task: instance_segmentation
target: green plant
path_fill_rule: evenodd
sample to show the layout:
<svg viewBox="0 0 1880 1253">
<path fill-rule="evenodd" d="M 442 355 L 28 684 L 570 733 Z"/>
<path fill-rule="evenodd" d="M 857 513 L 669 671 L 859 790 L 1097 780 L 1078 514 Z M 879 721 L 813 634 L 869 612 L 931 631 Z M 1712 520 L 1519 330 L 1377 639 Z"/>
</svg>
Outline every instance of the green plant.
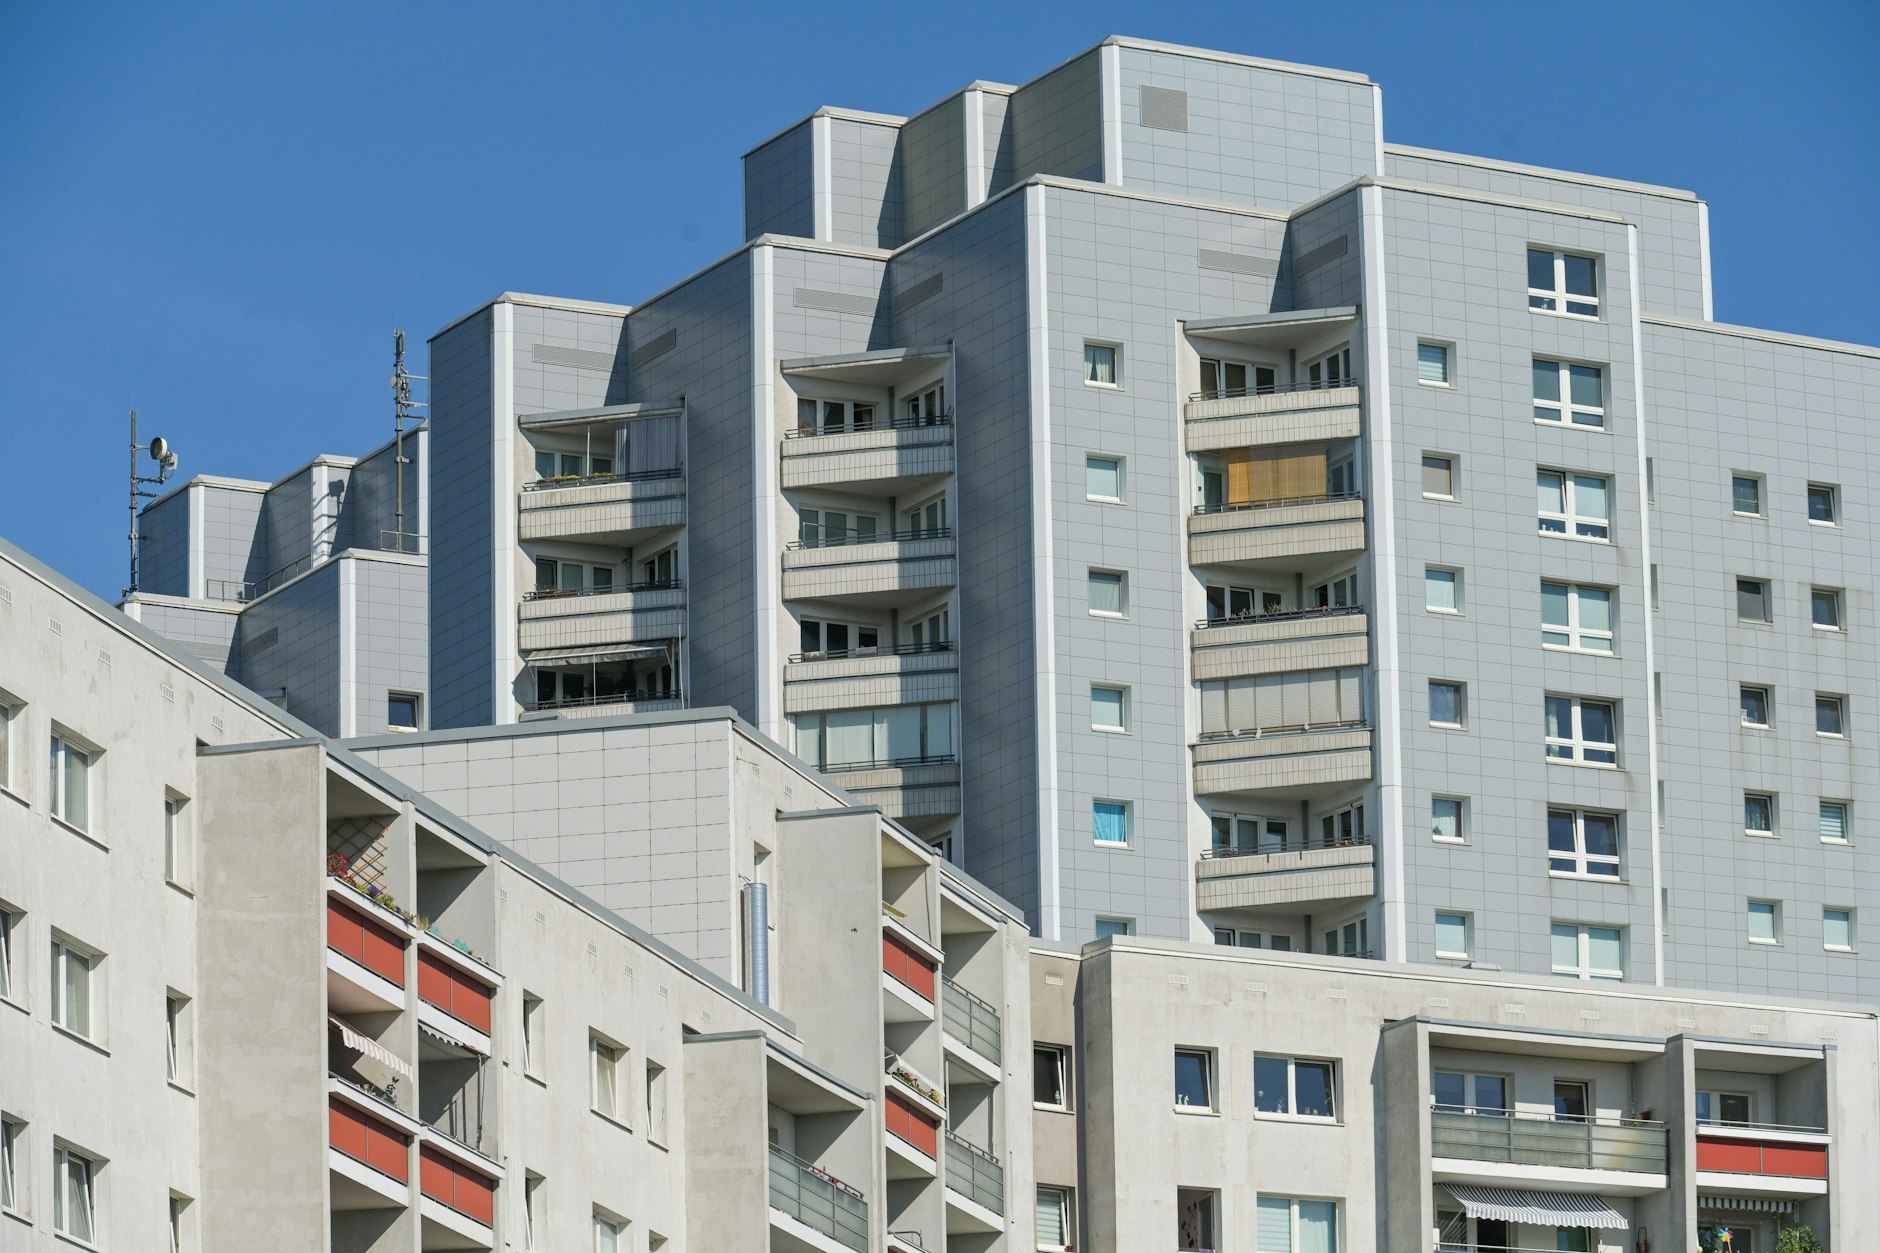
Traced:
<svg viewBox="0 0 1880 1253">
<path fill-rule="evenodd" d="M 1812 1227 L 1804 1224 L 1784 1228 L 1778 1234 L 1774 1253 L 1825 1253 L 1825 1246 Z"/>
</svg>

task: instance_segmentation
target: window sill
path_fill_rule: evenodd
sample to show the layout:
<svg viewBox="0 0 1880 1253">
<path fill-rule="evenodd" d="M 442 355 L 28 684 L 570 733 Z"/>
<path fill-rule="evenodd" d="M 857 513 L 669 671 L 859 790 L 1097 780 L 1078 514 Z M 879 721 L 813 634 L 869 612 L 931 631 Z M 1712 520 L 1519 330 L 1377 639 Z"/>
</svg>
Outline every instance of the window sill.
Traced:
<svg viewBox="0 0 1880 1253">
<path fill-rule="evenodd" d="M 1552 310 L 1536 308 L 1530 306 L 1529 311 L 1532 315 L 1596 323 L 1603 320 L 1599 315 L 1591 315 L 1568 312 L 1564 310 Z M 1563 298 L 1557 295 L 1549 298 L 1559 299 Z"/>
<path fill-rule="evenodd" d="M 1545 760 L 1550 765 L 1565 767 L 1593 769 L 1607 771 L 1616 771 L 1620 769 L 1619 763 L 1606 763 L 1577 760 L 1549 756 Z"/>
<path fill-rule="evenodd" d="M 1548 874 L 1551 879 L 1585 882 L 1624 886 L 1630 881 L 1621 875 L 1599 875 L 1577 872 L 1566 872 L 1549 870 Z"/>
<path fill-rule="evenodd" d="M 1849 946 L 1824 945 L 1824 951 L 1834 953 L 1853 954 L 1859 950 Z"/>
<path fill-rule="evenodd" d="M 1451 503 L 1456 502 L 1459 498 L 1453 495 L 1447 495 L 1424 492 L 1422 495 L 1423 499 Z"/>
<path fill-rule="evenodd" d="M 1173 1106 L 1173 1112 L 1179 1115 L 1197 1117 L 1205 1117 L 1216 1118 L 1220 1117 L 1220 1112 L 1213 1108 L 1182 1105 Z"/>
<path fill-rule="evenodd" d="M 1739 724 L 1740 729 L 1762 731 L 1774 731 L 1773 724 L 1740 721 Z"/>
<path fill-rule="evenodd" d="M 1062 1114 L 1069 1114 L 1073 1112 L 1070 1107 L 1063 1105 L 1056 1105 L 1034 1101 L 1031 1106 L 1035 1112 L 1046 1112 Z"/>
<path fill-rule="evenodd" d="M 1603 423 L 1595 424 L 1582 423 L 1536 418 L 1532 420 L 1534 426 L 1556 429 L 1567 429 L 1611 435 L 1612 430 Z"/>
<path fill-rule="evenodd" d="M 1815 735 L 1817 739 L 1846 741 L 1849 738 L 1843 733 L 1833 733 L 1816 731 Z"/>
<path fill-rule="evenodd" d="M 1127 614 L 1093 610 L 1088 610 L 1088 616 L 1118 620 L 1127 620 L 1128 616 Z"/>
<path fill-rule="evenodd" d="M 1606 650 L 1542 643 L 1543 651 L 1599 657 L 1621 658 L 1615 650 Z"/>
<path fill-rule="evenodd" d="M 192 887 L 174 879 L 165 879 L 166 886 L 186 897 L 194 898 L 196 894 Z"/>
<path fill-rule="evenodd" d="M 1427 613 L 1443 615 L 1444 616 L 1459 617 L 1464 616 L 1463 612 L 1458 609 L 1452 609 L 1426 605 L 1425 609 Z"/>
<path fill-rule="evenodd" d="M 1120 727 L 1108 727 L 1093 724 L 1090 729 L 1093 733 L 1122 736 L 1128 736 L 1133 734 L 1128 728 Z"/>
<path fill-rule="evenodd" d="M 1469 843 L 1468 839 L 1457 837 L 1431 836 L 1432 843 L 1460 847 L 1467 847 Z"/>
<path fill-rule="evenodd" d="M 1335 1117 L 1291 1114 L 1256 1110 L 1254 1114 L 1255 1121 L 1323 1126 L 1342 1126 L 1342 1121 Z"/>
<path fill-rule="evenodd" d="M 1083 384 L 1087 387 L 1115 391 L 1121 391 L 1123 386 L 1119 383 L 1107 383 L 1086 379 Z"/>
<path fill-rule="evenodd" d="M 34 1221 L 30 1214 L 11 1208 L 0 1208 L 0 1215 L 31 1227 Z"/>
<path fill-rule="evenodd" d="M 1817 633 L 1841 636 L 1846 636 L 1846 628 L 1838 626 L 1830 626 L 1817 623 L 1813 623 L 1810 628 Z"/>
<path fill-rule="evenodd" d="M 22 794 L 6 786 L 0 785 L 0 796 L 11 800 L 23 806 L 30 807 L 30 801 Z M 0 1211 L 8 1213 L 11 1211 Z"/>
<path fill-rule="evenodd" d="M 167 1080 L 167 1086 L 182 1094 L 193 1098 L 197 1096 L 196 1090 L 176 1080 Z"/>
<path fill-rule="evenodd" d="M 1094 503 L 1108 505 L 1126 506 L 1128 503 L 1126 499 L 1122 498 L 1087 495 L 1085 500 L 1089 503 Z"/>
<path fill-rule="evenodd" d="M 97 1250 L 100 1246 L 86 1240 L 63 1232 L 54 1231 L 54 1237 L 58 1242 L 82 1249 L 91 1250 Z"/>
<path fill-rule="evenodd" d="M 1465 732 L 1469 729 L 1465 724 L 1447 723 L 1431 721 L 1427 725 L 1432 729 L 1446 731 Z"/>
<path fill-rule="evenodd" d="M 1423 379 L 1420 378 L 1416 380 L 1419 386 L 1445 390 L 1455 390 L 1455 384 L 1448 382 Z"/>
<path fill-rule="evenodd" d="M 1536 533 L 1542 538 L 1571 542 L 1612 546 L 1613 542 L 1610 536 L 1602 537 L 1575 535 L 1566 534 L 1561 532 L 1541 530 Z"/>
<path fill-rule="evenodd" d="M 1851 841 L 1844 839 L 1838 839 L 1830 837 L 1819 837 L 1819 843 L 1826 845 L 1837 847 L 1851 847 Z"/>
<path fill-rule="evenodd" d="M 110 852 L 109 845 L 96 836 L 72 824 L 68 821 L 56 815 L 52 815 L 51 819 L 54 824 L 79 837 L 102 851 Z"/>
<path fill-rule="evenodd" d="M 1809 519 L 1807 525 L 1822 529 L 1841 529 L 1841 524 L 1837 522 L 1831 522 Z"/>
<path fill-rule="evenodd" d="M 525 1071 L 523 1077 L 533 1083 L 546 1090 L 548 1086 L 546 1078 L 538 1074 Z"/>
<path fill-rule="evenodd" d="M 1732 510 L 1732 516 L 1739 519 L 1766 522 L 1769 516 L 1758 513 L 1750 513 L 1736 510 Z"/>
<path fill-rule="evenodd" d="M 51 1024 L 55 1032 L 106 1057 L 111 1055 L 109 1049 L 93 1039 L 81 1035 L 55 1022 Z"/>
<path fill-rule="evenodd" d="M 590 1109 L 592 1114 L 603 1121 L 631 1135 L 633 1130 L 629 1125 L 615 1117 L 597 1109 Z"/>
<path fill-rule="evenodd" d="M 1109 851 L 1124 852 L 1132 850 L 1132 845 L 1128 842 L 1108 842 L 1093 839 L 1093 847 Z"/>
<path fill-rule="evenodd" d="M 1782 947 L 1782 942 L 1778 940 L 1759 939 L 1751 937 L 1747 939 L 1747 943 L 1753 946 L 1764 947 Z"/>
</svg>

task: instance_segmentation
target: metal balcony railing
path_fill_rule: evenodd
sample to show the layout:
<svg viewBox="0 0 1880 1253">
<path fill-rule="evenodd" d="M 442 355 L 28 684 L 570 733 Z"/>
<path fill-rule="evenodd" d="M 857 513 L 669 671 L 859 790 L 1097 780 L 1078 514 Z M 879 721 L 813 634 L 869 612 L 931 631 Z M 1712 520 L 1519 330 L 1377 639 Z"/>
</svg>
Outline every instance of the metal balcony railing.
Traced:
<svg viewBox="0 0 1880 1253">
<path fill-rule="evenodd" d="M 951 528 L 942 526 L 890 532 L 879 532 L 866 534 L 846 533 L 837 537 L 824 537 L 794 541 L 786 545 L 788 550 L 821 549 L 889 542 L 908 542 L 950 538 L 953 533 Z"/>
<path fill-rule="evenodd" d="M 1200 853 L 1203 860 L 1224 859 L 1247 856 L 1353 847 L 1369 846 L 1373 841 L 1367 833 L 1349 836 L 1326 837 L 1322 835 L 1287 839 L 1283 841 L 1261 840 L 1255 847 L 1247 848 L 1217 845 Z"/>
<path fill-rule="evenodd" d="M 859 1191 L 816 1167 L 775 1146 L 769 1148 L 769 1205 L 858 1252 L 865 1253 L 868 1247 L 868 1222 L 867 1203 Z"/>
<path fill-rule="evenodd" d="M 1196 621 L 1194 625 L 1198 629 L 1207 629 L 1219 627 L 1253 625 L 1343 616 L 1360 615 L 1366 612 L 1363 605 L 1323 607 L 1257 614 L 1249 612 L 1212 617 Z"/>
<path fill-rule="evenodd" d="M 557 476 L 533 481 L 522 484 L 522 492 L 528 492 L 624 482 L 649 481 L 682 477 L 682 468 L 674 467 L 662 469 L 615 473 L 606 473 L 575 476 Z"/>
<path fill-rule="evenodd" d="M 945 413 L 915 417 L 905 415 L 884 421 L 880 420 L 870 422 L 866 425 L 820 425 L 798 426 L 785 431 L 785 439 L 794 439 L 830 435 L 862 433 L 895 429 L 906 429 L 949 425 L 952 421 L 951 411 Z"/>
<path fill-rule="evenodd" d="M 523 706 L 525 710 L 534 711 L 591 707 L 642 701 L 676 701 L 682 699 L 682 693 L 677 686 L 661 689 L 638 689 L 612 694 L 527 702 Z"/>
<path fill-rule="evenodd" d="M 789 655 L 789 663 L 815 662 L 882 656 L 901 656 L 948 652 L 954 649 L 953 641 L 936 641 L 919 644 L 880 645 L 806 652 Z"/>
<path fill-rule="evenodd" d="M 1532 1166 L 1665 1173 L 1669 1140 L 1663 1123 L 1636 1119 L 1603 1119 L 1515 1113 L 1479 1113 L 1437 1105 L 1432 1107 L 1432 1152 L 1434 1156 Z"/>
<path fill-rule="evenodd" d="M 942 983 L 943 1032 L 994 1062 L 1001 1059 L 1001 1024 L 999 1012 L 990 1004 L 943 976 Z"/>
<path fill-rule="evenodd" d="M 1304 735 L 1337 730 L 1369 729 L 1370 723 L 1364 719 L 1351 719 L 1309 724 L 1223 730 L 1203 730 L 1198 737 L 1200 741 L 1209 743 L 1237 739 L 1262 739 Z"/>
<path fill-rule="evenodd" d="M 1208 515 L 1261 510 L 1285 507 L 1356 500 L 1361 499 L 1361 493 L 1354 491 L 1290 497 L 1272 498 L 1254 501 L 1223 502 L 1194 506 L 1193 511 L 1195 515 Z"/>
<path fill-rule="evenodd" d="M 817 767 L 827 773 L 890 769 L 902 769 L 933 765 L 955 764 L 958 759 L 952 754 L 901 757 L 864 761 L 843 761 L 827 762 Z"/>
<path fill-rule="evenodd" d="M 998 1214 L 1004 1214 L 1004 1174 L 1002 1164 L 989 1154 L 959 1137 L 949 1130 L 945 1134 L 946 1185 L 953 1190 Z"/>
<path fill-rule="evenodd" d="M 1228 399 L 1302 392 L 1331 390 L 1357 386 L 1356 380 L 1351 378 L 1336 378 L 1319 382 L 1300 382 L 1229 389 L 1205 389 L 1187 396 L 1190 402 L 1207 400 Z"/>
<path fill-rule="evenodd" d="M 578 589 L 538 588 L 525 593 L 522 599 L 526 601 L 567 598 L 678 589 L 683 587 L 682 581 L 675 579 L 638 582 Z"/>
</svg>

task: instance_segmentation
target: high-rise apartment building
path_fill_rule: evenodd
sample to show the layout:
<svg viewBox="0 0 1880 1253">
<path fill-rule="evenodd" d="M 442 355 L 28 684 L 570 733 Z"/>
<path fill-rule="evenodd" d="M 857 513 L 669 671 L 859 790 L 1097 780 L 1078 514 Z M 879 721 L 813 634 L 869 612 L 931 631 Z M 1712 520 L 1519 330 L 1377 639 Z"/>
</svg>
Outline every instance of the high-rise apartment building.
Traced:
<svg viewBox="0 0 1880 1253">
<path fill-rule="evenodd" d="M 910 119 L 823 108 L 745 155 L 745 245 L 633 307 L 505 294 L 433 338 L 432 726 L 726 704 L 1017 903 L 1038 935 L 1074 941 L 1120 933 L 1719 989 L 1873 998 L 1880 976 L 1853 956 L 1880 909 L 1872 863 L 1877 682 L 1865 415 L 1880 402 L 1880 350 L 1713 323 L 1706 205 L 1689 192 L 1385 143 L 1381 89 L 1362 75 L 1114 37 L 1020 87 L 976 82 Z"/>
</svg>

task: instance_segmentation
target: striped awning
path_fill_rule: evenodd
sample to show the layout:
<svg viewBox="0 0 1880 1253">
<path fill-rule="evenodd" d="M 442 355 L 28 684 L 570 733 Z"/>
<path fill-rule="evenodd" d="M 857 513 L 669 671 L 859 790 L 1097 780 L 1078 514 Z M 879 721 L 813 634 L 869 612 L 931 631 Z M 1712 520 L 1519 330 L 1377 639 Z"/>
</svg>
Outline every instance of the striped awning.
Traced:
<svg viewBox="0 0 1880 1253">
<path fill-rule="evenodd" d="M 1721 1195 L 1699 1194 L 1697 1200 L 1698 1210 L 1767 1213 L 1784 1215 L 1793 1213 L 1796 1205 L 1792 1199 Z"/>
<path fill-rule="evenodd" d="M 371 1038 L 353 1029 L 351 1025 L 336 1017 L 329 1015 L 329 1023 L 337 1028 L 346 1047 L 372 1059 L 407 1078 L 411 1078 L 413 1074 L 411 1065 Z"/>
<path fill-rule="evenodd" d="M 1629 1228 L 1629 1221 L 1601 1198 L 1592 1194 L 1548 1192 L 1447 1183 L 1447 1188 L 1463 1206 L 1470 1217 L 1541 1225 L 1622 1230 Z"/>
<path fill-rule="evenodd" d="M 668 645 L 661 644 L 621 644 L 571 648 L 534 650 L 524 653 L 524 661 L 531 666 L 585 664 L 601 664 L 624 661 L 644 660 L 667 656 L 669 652 Z"/>
</svg>

